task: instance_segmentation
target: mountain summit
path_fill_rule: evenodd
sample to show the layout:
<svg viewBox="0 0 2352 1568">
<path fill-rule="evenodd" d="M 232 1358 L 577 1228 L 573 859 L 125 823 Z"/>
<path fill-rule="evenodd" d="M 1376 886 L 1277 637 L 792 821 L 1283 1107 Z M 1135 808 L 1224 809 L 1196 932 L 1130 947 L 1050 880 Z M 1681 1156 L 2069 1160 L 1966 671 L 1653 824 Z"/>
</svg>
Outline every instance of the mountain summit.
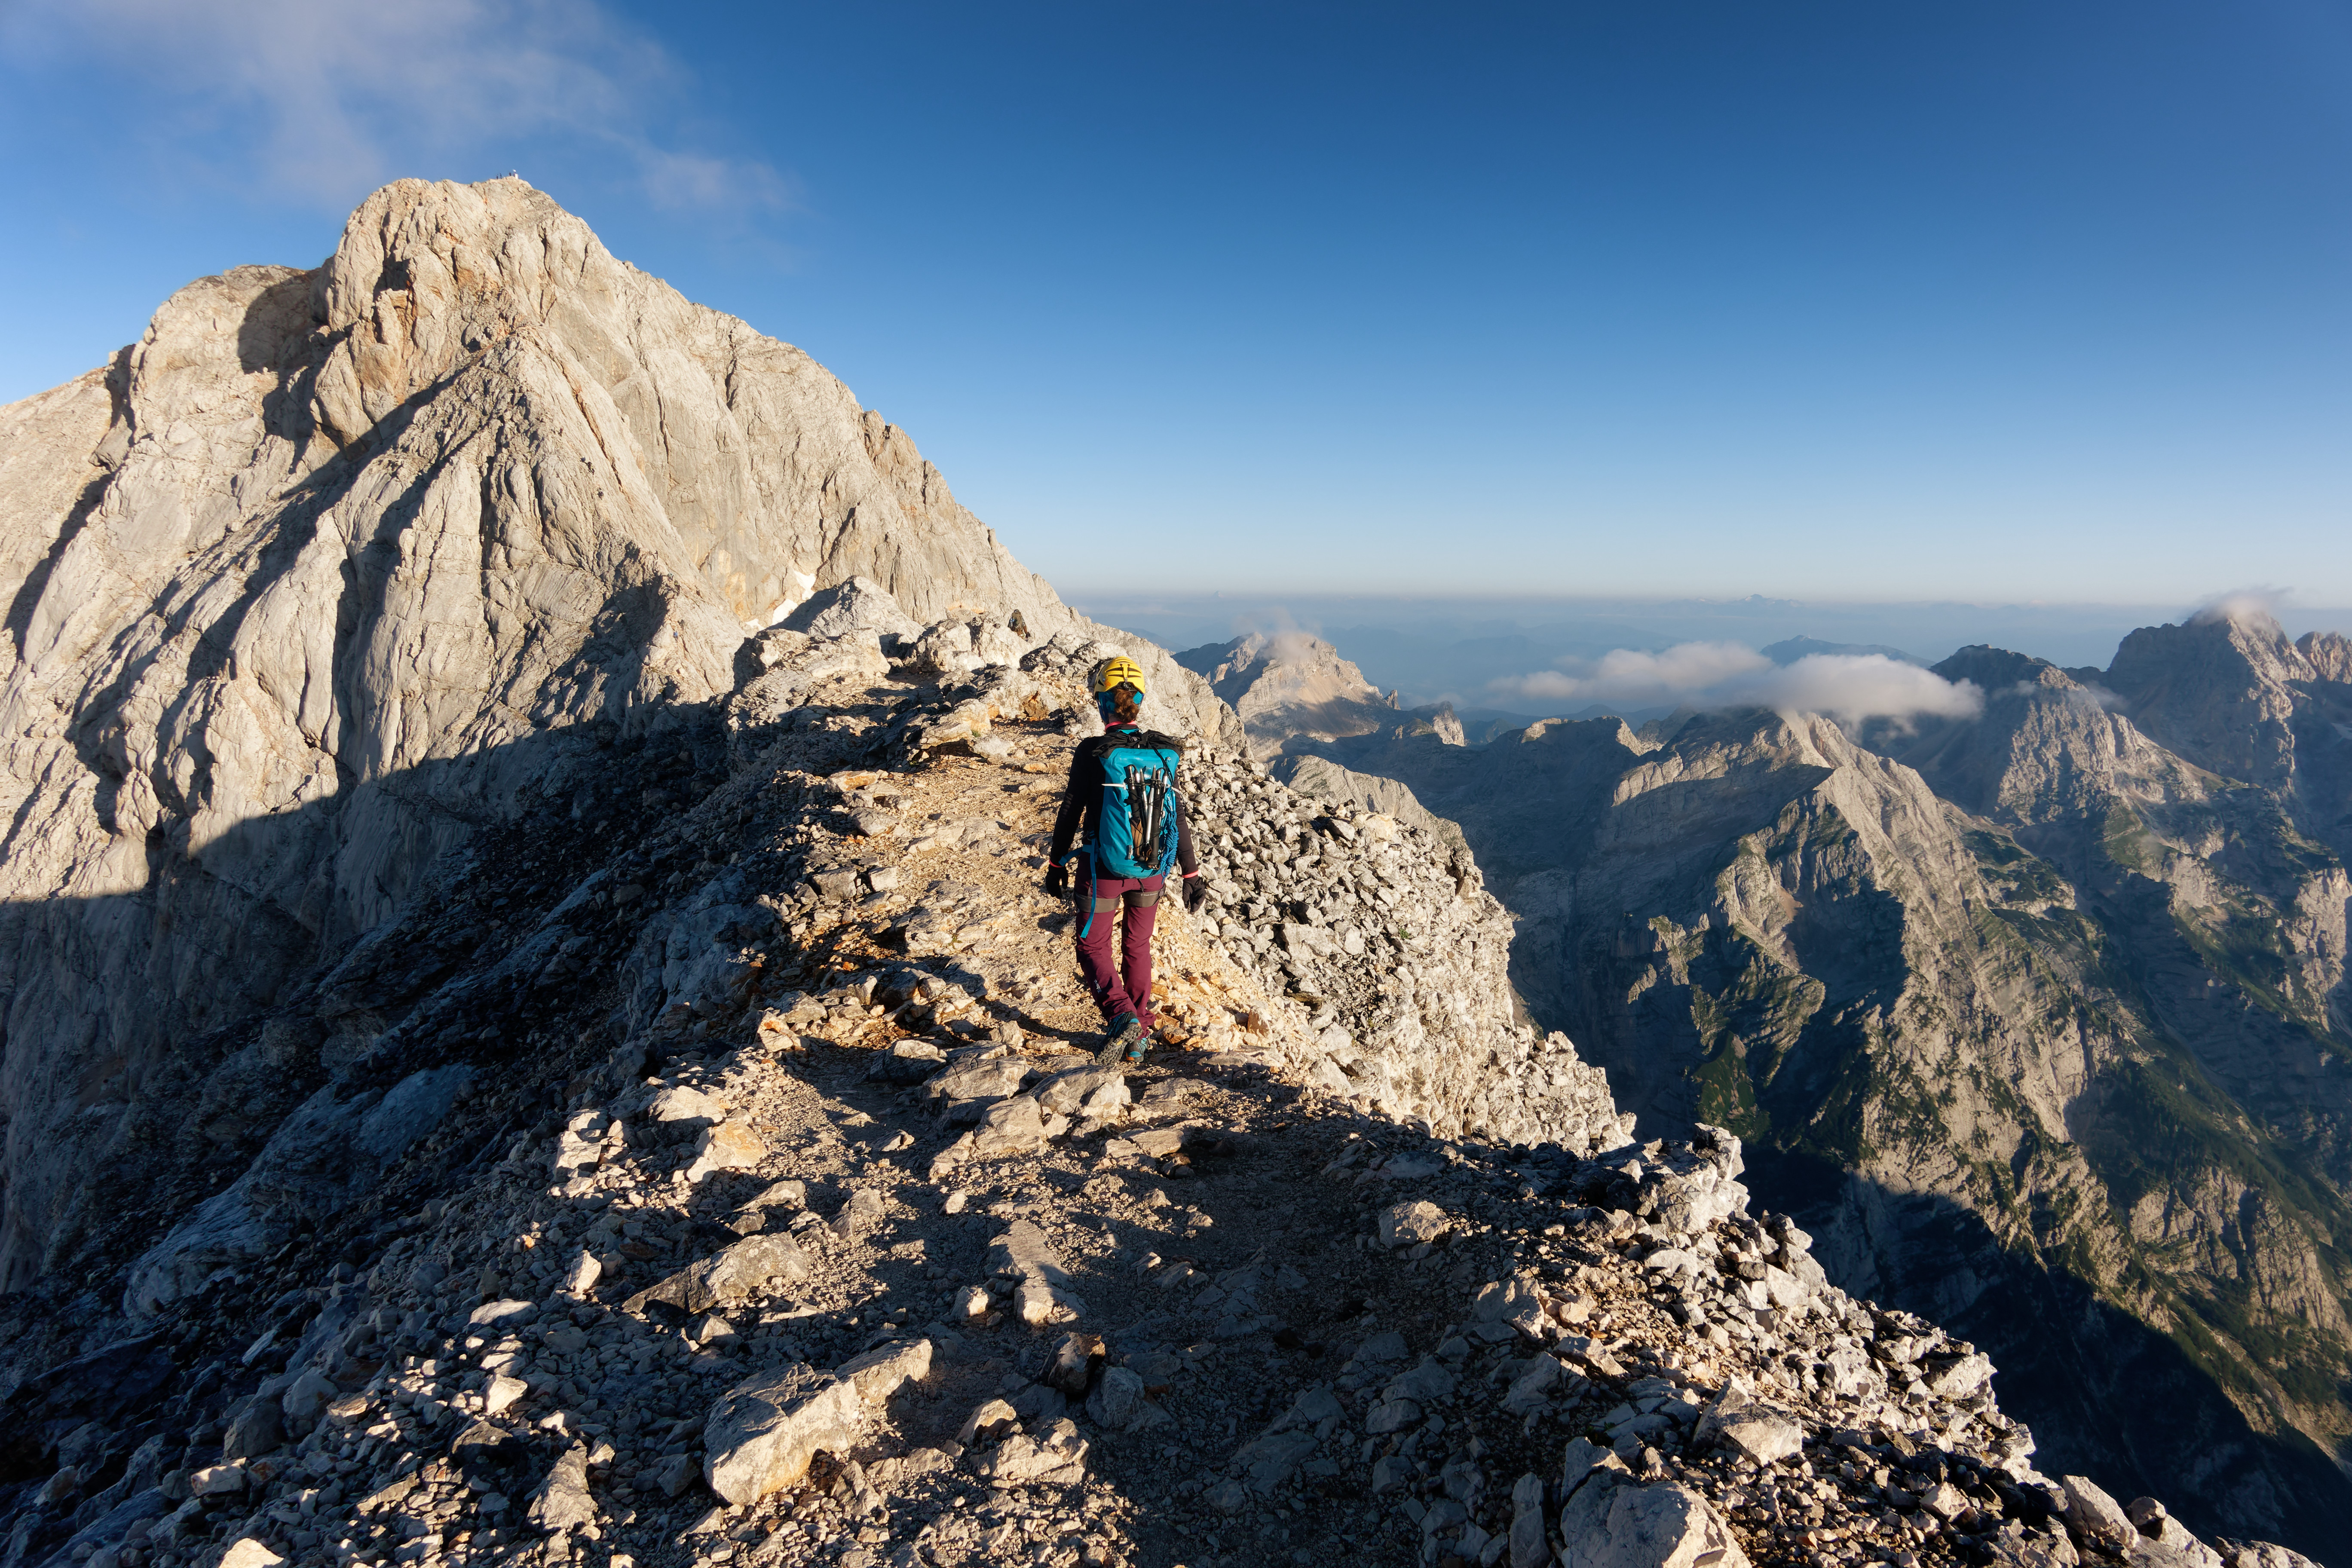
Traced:
<svg viewBox="0 0 2352 1568">
<path fill-rule="evenodd" d="M 753 632 L 866 619 L 891 636 L 950 620 L 971 624 L 961 656 L 1003 658 L 1062 633 L 1110 638 L 1152 675 L 1155 713 L 1169 728 L 1219 736 L 1234 723 L 1206 688 L 1150 645 L 1083 622 L 960 505 L 911 443 L 812 360 L 614 258 L 582 222 L 518 179 L 469 186 L 400 182 L 355 211 L 331 259 L 314 271 L 245 267 L 181 289 L 108 368 L 8 410 L 0 530 L 16 583 L 0 665 L 8 839 L 0 868 L 9 982 L 0 1282 L 18 1288 L 111 1223 L 143 1166 L 108 1151 L 184 1135 L 148 1101 L 183 1042 L 269 1007 L 294 978 L 382 926 L 441 857 L 554 796 L 586 812 L 606 793 L 595 765 L 614 739 L 644 737 L 737 687 L 737 651 Z M 235 1145 L 305 1074 L 257 1063 L 253 1103 L 197 1110 L 198 1145 Z M 292 1053 L 307 1063 L 363 1055 L 383 1020 L 351 1016 Z"/>
</svg>

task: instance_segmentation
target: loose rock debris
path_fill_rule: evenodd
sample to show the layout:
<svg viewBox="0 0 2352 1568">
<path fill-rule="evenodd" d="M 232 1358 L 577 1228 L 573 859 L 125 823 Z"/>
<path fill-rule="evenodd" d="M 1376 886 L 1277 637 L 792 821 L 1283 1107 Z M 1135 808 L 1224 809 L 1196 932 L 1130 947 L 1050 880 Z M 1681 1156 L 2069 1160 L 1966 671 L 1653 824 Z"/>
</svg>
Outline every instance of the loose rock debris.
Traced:
<svg viewBox="0 0 2352 1568">
<path fill-rule="evenodd" d="M 1072 739 L 1070 677 L 1092 650 L 1056 647 L 946 690 L 762 689 L 767 716 L 733 714 L 734 777 L 636 864 L 600 872 L 618 942 L 619 1043 L 558 1061 L 561 1104 L 476 1166 L 387 1181 L 385 1197 L 433 1188 L 320 1275 L 317 1237 L 182 1289 L 189 1236 L 129 1271 L 146 1328 L 11 1395 L 38 1429 L 20 1444 L 17 1520 L 1 1561 L 130 1568 L 403 1563 L 1125 1565 L 1315 1563 L 1641 1564 L 2218 1563 L 2292 1568 L 2279 1548 L 2197 1542 L 2149 1498 L 2121 1506 L 2084 1478 L 2037 1475 L 2031 1435 L 1999 1413 L 1986 1358 L 1921 1321 L 1850 1300 L 1826 1282 L 1801 1230 L 1748 1209 L 1736 1139 L 1633 1145 L 1596 1071 L 1509 1020 L 1492 904 L 1442 846 L 1383 819 L 1332 817 L 1227 754 L 1187 760 L 1218 896 L 1204 921 L 1163 912 L 1165 1047 L 1136 1070 L 1104 1069 L 1035 855 Z"/>
</svg>

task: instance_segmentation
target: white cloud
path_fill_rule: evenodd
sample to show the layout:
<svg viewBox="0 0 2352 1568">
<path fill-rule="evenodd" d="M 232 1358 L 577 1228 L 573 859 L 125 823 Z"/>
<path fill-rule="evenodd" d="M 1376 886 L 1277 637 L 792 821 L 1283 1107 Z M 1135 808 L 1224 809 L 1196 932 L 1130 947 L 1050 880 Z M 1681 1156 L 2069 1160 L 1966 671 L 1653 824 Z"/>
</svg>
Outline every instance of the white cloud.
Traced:
<svg viewBox="0 0 2352 1568">
<path fill-rule="evenodd" d="M 1883 656 L 1811 655 L 1757 679 L 1744 705 L 1769 707 L 1779 711 L 1822 712 L 1848 724 L 1870 718 L 1971 717 L 1983 710 L 1983 692 L 1973 681 L 1948 682 L 1925 668 Z"/>
<path fill-rule="evenodd" d="M 1984 693 L 1972 682 L 1950 682 L 1916 665 L 1877 655 L 1811 655 L 1781 667 L 1751 649 L 1726 643 L 1685 643 L 1655 653 L 1621 648 L 1570 668 L 1539 671 L 1494 683 L 1499 695 L 1580 705 L 1607 703 L 1626 707 L 1767 708 L 1786 713 L 1819 712 L 1850 724 L 1872 718 L 1968 717 L 1981 711 Z"/>
<path fill-rule="evenodd" d="M 1685 694 L 1712 688 L 1730 679 L 1772 668 L 1769 660 L 1754 650 L 1729 643 L 1680 643 L 1657 653 L 1628 649 L 1613 649 L 1591 664 L 1586 673 L 1571 674 L 1565 670 L 1541 671 L 1497 683 L 1497 689 L 1517 696 L 1580 703 L 1614 702 L 1633 706 L 1648 706 L 1680 701 Z"/>
<path fill-rule="evenodd" d="M 585 144 L 614 161 L 658 205 L 672 206 L 782 205 L 786 182 L 769 165 L 702 155 L 670 146 L 661 122 L 688 100 L 688 77 L 657 45 L 592 4 L 527 0 L 34 0 L 13 13 L 0 39 L 16 57 L 88 53 L 142 80 L 133 90 L 184 115 L 182 145 L 237 145 L 235 172 L 296 197 L 340 209 L 393 176 L 441 172 L 417 163 L 512 157 L 515 145 L 545 136 Z"/>
<path fill-rule="evenodd" d="M 2276 623 L 2278 611 L 2286 596 L 2284 590 L 2267 588 L 2241 588 L 2215 595 L 2198 606 L 2190 617 L 2192 624 L 2210 624 L 2225 621 L 2247 625 Z"/>
</svg>

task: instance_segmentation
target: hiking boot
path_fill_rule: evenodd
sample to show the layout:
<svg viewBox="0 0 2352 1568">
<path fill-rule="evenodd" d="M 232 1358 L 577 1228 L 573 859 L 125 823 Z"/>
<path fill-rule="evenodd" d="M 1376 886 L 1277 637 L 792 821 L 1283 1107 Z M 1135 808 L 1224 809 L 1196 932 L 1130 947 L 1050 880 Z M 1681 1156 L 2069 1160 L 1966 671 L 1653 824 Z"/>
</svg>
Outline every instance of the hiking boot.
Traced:
<svg viewBox="0 0 2352 1568">
<path fill-rule="evenodd" d="M 1154 1040 L 1150 1026 L 1145 1026 L 1127 1048 L 1125 1059 L 1129 1066 L 1141 1065 Z"/>
<path fill-rule="evenodd" d="M 1097 1058 L 1098 1065 L 1110 1066 L 1140 1059 L 1148 1046 L 1149 1031 L 1138 1016 L 1131 1015 L 1123 1015 L 1114 1028 L 1105 1036 L 1105 1044 Z"/>
</svg>

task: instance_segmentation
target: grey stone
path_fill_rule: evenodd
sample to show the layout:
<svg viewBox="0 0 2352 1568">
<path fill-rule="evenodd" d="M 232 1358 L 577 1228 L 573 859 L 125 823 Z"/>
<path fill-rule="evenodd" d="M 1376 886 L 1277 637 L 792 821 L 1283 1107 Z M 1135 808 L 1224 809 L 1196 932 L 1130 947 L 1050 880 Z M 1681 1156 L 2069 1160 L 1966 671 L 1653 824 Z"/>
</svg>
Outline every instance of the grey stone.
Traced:
<svg viewBox="0 0 2352 1568">
<path fill-rule="evenodd" d="M 1040 1083 L 1034 1094 L 1044 1111 L 1078 1117 L 1108 1118 L 1130 1103 L 1130 1095 L 1123 1073 L 1118 1068 L 1088 1067 L 1061 1072 Z"/>
<path fill-rule="evenodd" d="M 1265 1429 L 1269 1435 L 1293 1428 L 1313 1428 L 1327 1421 L 1336 1420 L 1344 1414 L 1343 1406 L 1328 1385 L 1318 1384 L 1301 1392 L 1286 1410 Z"/>
<path fill-rule="evenodd" d="M 1444 1210 L 1426 1200 L 1414 1200 L 1383 1208 L 1378 1219 L 1378 1237 L 1384 1246 L 1406 1246 L 1440 1239 L 1451 1230 L 1453 1222 Z"/>
<path fill-rule="evenodd" d="M 929 1340 L 888 1342 L 856 1356 L 836 1369 L 836 1375 L 851 1384 L 868 1405 L 879 1405 L 909 1383 L 919 1383 L 929 1375 L 934 1348 Z"/>
<path fill-rule="evenodd" d="M 588 1449 L 575 1442 L 558 1458 L 539 1488 L 532 1493 L 527 1511 L 531 1522 L 547 1531 L 569 1531 L 594 1521 L 598 1510 L 588 1488 Z"/>
<path fill-rule="evenodd" d="M 2016 1568 L 2076 1568 L 2082 1559 L 2069 1538 L 2062 1531 L 2047 1535 L 2027 1531 L 2016 1520 L 2006 1521 L 1989 1541 L 1996 1562 Z"/>
<path fill-rule="evenodd" d="M 990 1242 L 985 1258 L 985 1271 L 992 1276 L 1037 1279 L 1050 1286 L 1067 1285 L 1068 1277 L 1058 1253 L 1034 1222 L 1017 1218 L 1000 1235 Z"/>
<path fill-rule="evenodd" d="M 830 1224 L 835 1233 L 844 1237 L 853 1236 L 883 1221 L 886 1212 L 886 1204 L 883 1193 L 871 1187 L 857 1189 L 849 1194 Z"/>
<path fill-rule="evenodd" d="M 810 1268 L 804 1254 L 788 1233 L 774 1232 L 751 1236 L 626 1299 L 623 1310 L 640 1313 L 648 1303 L 660 1302 L 691 1314 L 738 1303 L 762 1288 L 770 1279 L 794 1280 L 809 1278 Z"/>
<path fill-rule="evenodd" d="M 226 1426 L 223 1439 L 223 1455 L 229 1458 L 255 1458 L 273 1451 L 284 1442 L 283 1423 L 284 1410 L 278 1399 L 256 1394 L 240 1403 Z"/>
<path fill-rule="evenodd" d="M 1563 1500 L 1571 1496 L 1598 1470 L 1612 1468 L 1622 1475 L 1623 1469 L 1612 1454 L 1597 1447 L 1585 1437 L 1578 1436 L 1568 1441 L 1564 1449 L 1559 1493 Z"/>
<path fill-rule="evenodd" d="M 646 1106 L 646 1118 L 670 1138 L 688 1139 L 725 1119 L 727 1111 L 724 1102 L 703 1091 L 689 1087 L 673 1086 L 657 1090 Z"/>
<path fill-rule="evenodd" d="M 2069 1475 L 2060 1479 L 2065 1499 L 2064 1516 L 2070 1527 L 2088 1545 L 2119 1555 L 2139 1533 L 2121 1505 L 2087 1478 Z"/>
<path fill-rule="evenodd" d="M 1017 1058 L 1002 1058 L 957 1065 L 929 1079 L 924 1093 L 934 1099 L 949 1102 L 997 1100 L 1016 1093 L 1028 1074 L 1026 1065 Z"/>
<path fill-rule="evenodd" d="M 1624 1370 L 1611 1352 L 1598 1341 L 1588 1336 L 1564 1333 L 1558 1342 L 1558 1352 L 1599 1375 L 1610 1378 L 1619 1378 L 1624 1376 Z"/>
<path fill-rule="evenodd" d="M 656 1480 L 665 1496 L 674 1499 L 680 1496 L 691 1487 L 697 1479 L 699 1468 L 690 1455 L 681 1453 L 670 1457 L 663 1465 Z"/>
<path fill-rule="evenodd" d="M 1039 1103 L 1033 1096 L 1022 1095 L 1001 1100 L 989 1107 L 973 1131 L 968 1152 L 971 1158 L 994 1158 L 1032 1152 L 1045 1142 L 1047 1126 Z"/>
<path fill-rule="evenodd" d="M 1547 1354 L 1535 1357 L 1528 1369 L 1512 1382 L 1500 1405 L 1508 1414 L 1522 1416 L 1548 1405 L 1550 1397 L 1562 1384 L 1562 1368 L 1558 1361 Z"/>
<path fill-rule="evenodd" d="M 1696 1438 L 1701 1445 L 1717 1441 L 1760 1464 L 1772 1464 L 1801 1450 L 1803 1435 L 1802 1426 L 1794 1416 L 1758 1399 L 1741 1382 L 1730 1380 L 1706 1409 L 1697 1425 Z"/>
<path fill-rule="evenodd" d="M 1314 1454 L 1318 1442 L 1312 1431 L 1278 1430 L 1240 1447 L 1233 1458 L 1252 1489 L 1262 1495 L 1271 1492 L 1291 1478 L 1299 1466 Z"/>
<path fill-rule="evenodd" d="M 1131 1431 L 1143 1423 L 1152 1407 L 1148 1401 L 1144 1378 L 1128 1367 L 1108 1366 L 1103 1368 L 1087 1402 L 1087 1414 L 1097 1425 L 1112 1431 Z"/>
<path fill-rule="evenodd" d="M 2228 1568 L 2322 1568 L 2318 1563 L 2288 1548 L 2266 1542 L 2253 1541 L 2237 1543 L 2223 1556 Z"/>
<path fill-rule="evenodd" d="M 477 1329 L 509 1330 L 519 1327 L 537 1315 L 538 1308 L 534 1302 L 517 1299 L 502 1299 L 482 1304 L 470 1310 L 467 1320 L 468 1327 Z"/>
<path fill-rule="evenodd" d="M 1578 1568 L 1748 1568 L 1749 1561 L 1726 1522 L 1701 1494 L 1679 1483 L 1638 1486 L 1602 1476 L 1583 1485 L 1563 1507 L 1559 1528 L 1566 1558 Z"/>
<path fill-rule="evenodd" d="M 1541 1477 L 1528 1472 L 1515 1483 L 1512 1495 L 1512 1516 L 1507 1537 L 1507 1548 L 1511 1568 L 1543 1568 L 1552 1558 L 1547 1536 L 1544 1507 L 1545 1487 Z"/>
<path fill-rule="evenodd" d="M 821 898 L 832 900 L 846 900 L 856 897 L 863 889 L 859 872 L 849 868 L 838 868 L 815 872 L 810 879 Z"/>
<path fill-rule="evenodd" d="M 249 1478 L 247 1469 L 239 1464 L 224 1464 L 200 1468 L 191 1473 L 189 1479 L 191 1496 L 200 1498 L 242 1493 L 247 1489 Z"/>
<path fill-rule="evenodd" d="M 979 1444 L 992 1443 L 1019 1429 L 1020 1418 L 1013 1405 L 1001 1399 L 992 1399 L 978 1406 L 967 1418 L 958 1435 L 957 1443 L 968 1447 Z"/>
<path fill-rule="evenodd" d="M 714 1405 L 705 1423 L 703 1473 L 712 1490 L 730 1504 L 747 1503 L 802 1479 L 817 1450 L 848 1454 L 864 1426 L 866 1405 L 882 1402 L 910 1378 L 920 1378 L 928 1369 L 930 1345 L 926 1342 L 915 1346 L 886 1346 L 845 1364 L 837 1375 L 819 1374 L 803 1364 L 763 1374 L 734 1386 Z"/>
<path fill-rule="evenodd" d="M 1063 1418 L 1052 1422 L 1036 1438 L 1021 1433 L 1009 1437 L 985 1456 L 975 1468 L 977 1475 L 997 1489 L 1031 1484 L 1072 1485 L 1083 1480 L 1089 1447 L 1072 1421 Z"/>
<path fill-rule="evenodd" d="M 1083 1399 L 1096 1373 L 1102 1368 L 1106 1353 L 1104 1342 L 1098 1335 L 1081 1332 L 1066 1333 L 1057 1344 L 1039 1380 L 1072 1399 Z"/>
<path fill-rule="evenodd" d="M 1428 1404 L 1451 1396 L 1458 1386 L 1454 1375 L 1433 1358 L 1424 1357 L 1416 1367 L 1393 1378 L 1384 1387 L 1383 1397 L 1391 1400 L 1408 1399 Z"/>
<path fill-rule="evenodd" d="M 770 1184 L 742 1206 L 747 1209 L 762 1208 L 777 1208 L 794 1211 L 803 1210 L 806 1206 L 806 1183 L 799 1180 L 784 1180 Z"/>
<path fill-rule="evenodd" d="M 878 1053 L 868 1069 L 869 1078 L 901 1086 L 908 1086 L 921 1082 L 940 1070 L 945 1059 L 944 1052 L 937 1046 L 925 1041 L 898 1041 L 886 1052 Z"/>
<path fill-rule="evenodd" d="M 280 1406 L 286 1420 L 303 1429 L 316 1421 L 328 1406 L 341 1396 L 342 1390 L 331 1379 L 315 1368 L 303 1371 L 280 1395 Z"/>
<path fill-rule="evenodd" d="M 2151 1550 L 2162 1551 L 2190 1568 L 2223 1568 L 2222 1556 L 2176 1521 L 2162 1513 L 2160 1502 L 2155 1505 L 2158 1511 L 2151 1520 L 2143 1520 L 2137 1511 L 2140 1501 L 2154 1502 L 2154 1500 L 2137 1500 L 2127 1509 L 2140 1531 L 2140 1538 L 2129 1547 L 2130 1560 L 2137 1565 L 2144 1553 Z M 2147 1568 L 2173 1568 L 2170 1563 L 2161 1565 L 2151 1563 Z"/>
<path fill-rule="evenodd" d="M 921 636 L 921 628 L 900 606 L 898 601 L 879 583 L 866 576 L 854 576 L 836 586 L 817 592 L 785 617 L 783 626 L 818 640 L 858 637 L 912 641 Z"/>
</svg>

